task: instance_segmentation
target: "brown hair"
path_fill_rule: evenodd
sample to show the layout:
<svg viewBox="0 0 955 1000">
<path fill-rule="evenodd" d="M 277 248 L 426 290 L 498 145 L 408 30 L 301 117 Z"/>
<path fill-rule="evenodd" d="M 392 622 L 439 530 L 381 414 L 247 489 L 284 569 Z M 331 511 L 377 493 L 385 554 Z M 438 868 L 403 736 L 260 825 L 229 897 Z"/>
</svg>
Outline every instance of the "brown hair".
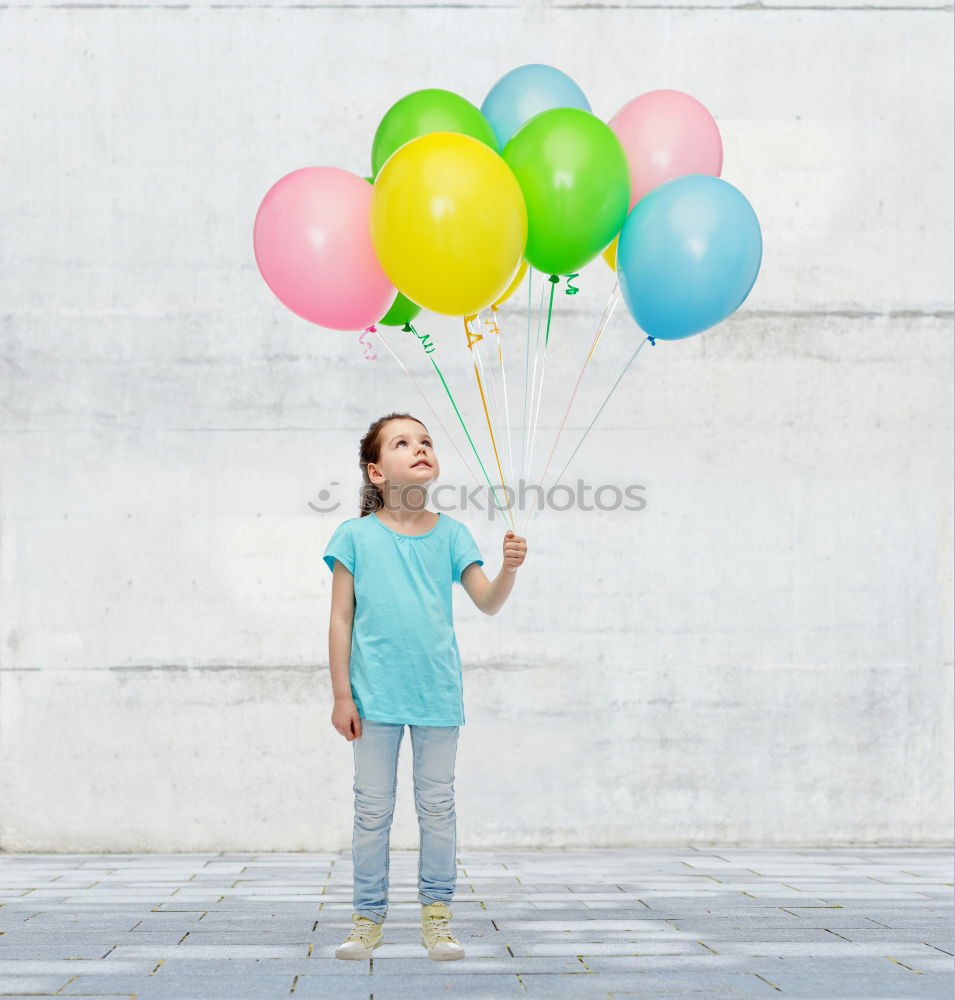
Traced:
<svg viewBox="0 0 955 1000">
<path fill-rule="evenodd" d="M 361 490 L 359 516 L 363 517 L 382 508 L 384 504 L 381 489 L 370 481 L 367 469 L 369 463 L 377 463 L 380 457 L 381 443 L 379 439 L 382 430 L 389 421 L 396 419 L 411 419 L 425 427 L 424 423 L 408 413 L 390 413 L 373 422 L 369 427 L 359 446 L 359 463 L 362 471 L 363 483 Z"/>
</svg>

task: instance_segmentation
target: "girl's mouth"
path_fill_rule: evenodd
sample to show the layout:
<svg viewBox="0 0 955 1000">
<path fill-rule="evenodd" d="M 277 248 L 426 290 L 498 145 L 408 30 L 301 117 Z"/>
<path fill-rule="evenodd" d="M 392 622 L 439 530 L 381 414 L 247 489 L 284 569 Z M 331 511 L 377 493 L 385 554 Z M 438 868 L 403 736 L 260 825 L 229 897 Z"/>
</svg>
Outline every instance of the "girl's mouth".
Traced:
<svg viewBox="0 0 955 1000">
<path fill-rule="evenodd" d="M 415 464 L 412 468 L 416 468 L 422 466 L 429 468 L 431 468 L 430 464 L 423 460 Z"/>
</svg>

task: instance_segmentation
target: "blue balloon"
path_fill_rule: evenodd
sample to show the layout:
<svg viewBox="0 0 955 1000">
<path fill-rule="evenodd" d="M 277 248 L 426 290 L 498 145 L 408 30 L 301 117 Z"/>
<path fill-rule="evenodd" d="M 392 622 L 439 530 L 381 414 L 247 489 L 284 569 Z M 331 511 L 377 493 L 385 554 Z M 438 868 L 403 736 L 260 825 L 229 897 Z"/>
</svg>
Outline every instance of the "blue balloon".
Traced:
<svg viewBox="0 0 955 1000">
<path fill-rule="evenodd" d="M 581 88 L 566 74 L 556 68 L 543 64 L 528 64 L 514 69 L 507 73 L 492 87 L 481 107 L 481 111 L 490 123 L 497 137 L 501 150 L 519 128 L 532 117 L 544 111 L 560 108 L 574 108 L 591 112 L 591 107 Z"/>
<path fill-rule="evenodd" d="M 737 310 L 751 291 L 760 268 L 762 252 L 761 230 L 754 210 L 739 190 L 724 180 L 711 174 L 690 174 L 670 179 L 654 188 L 636 203 L 621 228 L 617 252 L 617 275 L 623 299 L 636 323 L 651 337 L 667 340 L 684 338 L 715 326 Z"/>
</svg>

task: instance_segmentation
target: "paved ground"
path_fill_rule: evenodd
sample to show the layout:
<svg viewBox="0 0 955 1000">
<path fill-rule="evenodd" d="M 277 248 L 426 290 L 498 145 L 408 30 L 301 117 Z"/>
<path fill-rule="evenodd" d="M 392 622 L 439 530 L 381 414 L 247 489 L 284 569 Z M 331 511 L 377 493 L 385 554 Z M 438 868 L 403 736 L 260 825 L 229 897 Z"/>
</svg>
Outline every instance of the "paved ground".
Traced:
<svg viewBox="0 0 955 1000">
<path fill-rule="evenodd" d="M 416 900 L 417 852 L 392 852 L 390 907 L 382 944 L 370 962 L 343 962 L 332 956 L 351 923 L 351 852 L 327 854 L 75 855 L 0 854 L 0 995 L 187 1000 L 268 1000 L 276 997 L 375 1000 L 434 997 L 511 998 L 748 1000 L 754 998 L 893 1000 L 952 997 L 952 857 L 949 851 L 917 848 L 817 849 L 686 848 L 664 849 L 462 852 L 452 925 L 468 956 L 457 962 L 431 962 L 419 943 L 420 907 Z"/>
</svg>

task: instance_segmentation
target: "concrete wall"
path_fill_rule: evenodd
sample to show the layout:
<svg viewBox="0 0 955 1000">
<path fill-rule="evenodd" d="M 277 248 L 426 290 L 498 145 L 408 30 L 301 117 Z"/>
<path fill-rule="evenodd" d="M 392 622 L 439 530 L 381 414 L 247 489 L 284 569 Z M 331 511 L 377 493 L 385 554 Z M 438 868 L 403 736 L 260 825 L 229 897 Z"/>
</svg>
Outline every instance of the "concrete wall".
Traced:
<svg viewBox="0 0 955 1000">
<path fill-rule="evenodd" d="M 378 119 L 399 96 L 425 86 L 449 87 L 477 103 L 505 70 L 532 60 L 558 65 L 577 78 L 604 120 L 633 95 L 665 86 L 689 91 L 712 110 L 724 135 L 724 176 L 751 200 L 764 230 L 763 270 L 746 304 L 731 320 L 697 337 L 643 349 L 567 472 L 569 482 L 644 486 L 645 510 L 544 512 L 527 530 L 529 554 L 507 606 L 488 619 L 456 587 L 455 608 L 467 699 L 455 780 L 462 847 L 740 843 L 943 842 L 952 836 L 952 4 L 647 4 L 159 3 L 35 4 L 0 8 L 0 324 L 0 848 L 13 851 L 348 849 L 352 823 L 352 748 L 332 728 L 326 640 L 331 577 L 319 558 L 332 529 L 353 511 L 358 440 L 372 419 L 394 407 L 422 415 L 435 434 L 448 483 L 475 485 L 454 449 L 467 447 L 448 400 L 415 341 L 388 336 L 436 411 L 388 355 L 366 362 L 355 336 L 316 329 L 284 309 L 261 280 L 252 257 L 251 225 L 261 197 L 280 176 L 303 165 L 332 164 L 365 174 Z M 580 276 L 581 295 L 558 299 L 531 479 L 540 474 L 613 278 L 599 259 Z M 593 358 L 548 477 L 560 467 L 642 336 L 620 306 Z M 460 327 L 434 315 L 424 320 L 474 433 L 484 422 Z M 406 732 L 392 845 L 418 846 Z M 460 511 L 496 573 L 504 527 L 477 510 Z M 523 291 L 503 312 L 509 363 L 520 373 L 527 303 Z M 522 382 L 511 376 L 511 423 L 520 437 Z M 322 489 L 341 507 L 317 514 Z"/>
</svg>

